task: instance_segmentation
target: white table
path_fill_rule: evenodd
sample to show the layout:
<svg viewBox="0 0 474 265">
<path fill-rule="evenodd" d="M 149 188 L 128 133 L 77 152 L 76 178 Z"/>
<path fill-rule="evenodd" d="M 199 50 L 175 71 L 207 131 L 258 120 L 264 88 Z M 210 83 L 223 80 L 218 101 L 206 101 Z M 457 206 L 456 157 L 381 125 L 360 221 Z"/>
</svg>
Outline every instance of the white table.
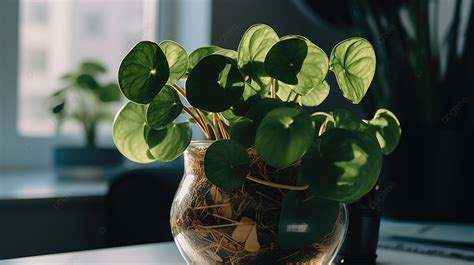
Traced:
<svg viewBox="0 0 474 265">
<path fill-rule="evenodd" d="M 185 263 L 178 250 L 172 241 L 168 243 L 161 243 L 145 245 L 115 248 L 51 255 L 16 259 L 0 261 L 0 265 L 97 265 L 120 264 L 147 265 L 184 265 Z M 391 250 L 378 249 L 378 264 L 383 265 L 471 265 L 474 263 L 444 258 L 435 257 Z"/>
</svg>

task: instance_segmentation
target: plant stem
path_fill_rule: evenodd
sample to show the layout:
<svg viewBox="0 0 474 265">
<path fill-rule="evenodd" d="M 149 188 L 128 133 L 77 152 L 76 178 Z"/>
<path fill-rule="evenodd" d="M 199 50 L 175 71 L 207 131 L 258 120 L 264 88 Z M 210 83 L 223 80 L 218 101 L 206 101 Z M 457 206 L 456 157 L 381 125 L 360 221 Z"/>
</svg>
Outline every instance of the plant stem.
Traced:
<svg viewBox="0 0 474 265">
<path fill-rule="evenodd" d="M 278 188 L 290 190 L 298 190 L 300 191 L 308 189 L 309 187 L 308 185 L 300 186 L 294 186 L 282 184 L 275 183 L 259 179 L 251 176 L 247 176 L 246 178 L 251 181 L 264 185 L 275 188 Z"/>
<path fill-rule="evenodd" d="M 220 135 L 218 126 L 217 117 L 216 119 L 217 115 L 216 113 L 213 113 L 213 122 L 212 127 L 211 127 L 214 133 L 216 140 L 222 139 L 221 135 Z"/>
<path fill-rule="evenodd" d="M 271 80 L 271 98 L 275 98 L 276 96 L 276 87 L 275 80 L 273 77 Z"/>
<path fill-rule="evenodd" d="M 229 139 L 229 133 L 228 133 L 226 128 L 225 127 L 225 126 L 222 121 L 216 113 L 216 117 L 218 125 L 222 135 L 225 139 Z"/>
<path fill-rule="evenodd" d="M 211 140 L 211 136 L 201 112 L 197 109 L 195 107 L 195 110 L 197 114 L 197 116 L 194 115 L 191 111 L 191 110 L 184 106 L 183 107 L 183 108 L 196 122 L 201 128 L 205 135 L 208 140 Z M 172 87 L 189 103 L 185 92 L 182 88 L 175 84 L 172 84 Z"/>
<path fill-rule="evenodd" d="M 334 118 L 331 114 L 324 112 L 315 112 L 311 114 L 312 117 L 317 116 L 326 116 L 330 121 L 335 122 Z"/>
<path fill-rule="evenodd" d="M 211 140 L 211 137 L 209 133 L 204 129 L 205 127 L 205 125 L 201 124 L 201 123 L 200 119 L 195 116 L 195 114 L 193 114 L 191 110 L 190 110 L 185 106 L 183 106 L 184 111 L 193 118 L 202 130 L 204 133 L 207 139 L 207 140 Z"/>
</svg>

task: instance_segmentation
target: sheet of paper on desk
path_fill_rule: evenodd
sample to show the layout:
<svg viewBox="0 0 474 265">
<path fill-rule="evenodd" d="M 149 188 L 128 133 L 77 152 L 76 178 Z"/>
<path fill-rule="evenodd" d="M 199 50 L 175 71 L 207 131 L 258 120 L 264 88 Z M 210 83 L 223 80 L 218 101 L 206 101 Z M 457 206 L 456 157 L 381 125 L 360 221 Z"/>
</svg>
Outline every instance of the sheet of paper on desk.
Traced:
<svg viewBox="0 0 474 265">
<path fill-rule="evenodd" d="M 437 223 L 415 222 L 401 222 L 383 219 L 380 232 L 382 237 L 399 237 L 431 241 L 474 245 L 474 224 L 449 224 Z"/>
</svg>

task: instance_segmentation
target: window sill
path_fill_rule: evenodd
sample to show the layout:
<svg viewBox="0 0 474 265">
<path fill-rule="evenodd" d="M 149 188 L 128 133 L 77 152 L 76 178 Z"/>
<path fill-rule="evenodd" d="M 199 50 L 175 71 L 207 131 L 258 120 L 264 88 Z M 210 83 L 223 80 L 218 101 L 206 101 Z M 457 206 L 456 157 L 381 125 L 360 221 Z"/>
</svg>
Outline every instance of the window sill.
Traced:
<svg viewBox="0 0 474 265">
<path fill-rule="evenodd" d="M 108 183 L 106 180 L 96 181 L 73 181 L 61 180 L 56 177 L 54 172 L 48 171 L 43 171 L 41 172 L 22 172 L 2 173 L 0 176 L 0 200 L 36 199 L 58 198 L 65 197 L 80 197 L 105 196 L 108 191 Z"/>
</svg>

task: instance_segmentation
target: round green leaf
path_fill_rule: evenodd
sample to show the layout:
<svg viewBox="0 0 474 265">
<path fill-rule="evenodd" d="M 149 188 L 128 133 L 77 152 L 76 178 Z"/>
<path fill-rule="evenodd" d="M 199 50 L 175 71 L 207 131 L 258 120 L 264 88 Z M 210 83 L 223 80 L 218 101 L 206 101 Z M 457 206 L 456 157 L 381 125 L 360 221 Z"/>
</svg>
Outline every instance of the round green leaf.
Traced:
<svg viewBox="0 0 474 265">
<path fill-rule="evenodd" d="M 292 90 L 301 95 L 305 95 L 312 89 L 318 86 L 324 79 L 328 70 L 328 58 L 324 51 L 304 37 L 296 35 L 291 35 L 284 37 L 270 49 L 265 59 L 265 70 L 270 76 L 291 86 Z"/>
<path fill-rule="evenodd" d="M 181 46 L 175 42 L 168 40 L 160 42 L 159 46 L 165 55 L 169 66 L 169 76 L 167 84 L 173 84 L 177 81 L 186 73 L 188 66 L 188 58 L 186 50 Z"/>
<path fill-rule="evenodd" d="M 113 125 L 113 141 L 120 152 L 127 158 L 132 161 L 140 163 L 150 163 L 156 160 L 148 155 L 148 145 L 146 141 L 145 136 L 150 129 L 147 125 L 146 120 L 146 106 L 131 102 L 127 102 L 121 109 L 116 116 Z"/>
<path fill-rule="evenodd" d="M 191 141 L 192 137 L 192 130 L 190 124 L 187 122 L 184 123 L 174 124 L 163 129 L 157 130 L 151 129 L 148 133 L 146 138 L 150 153 L 154 159 L 164 162 L 166 162 L 174 160 L 181 155 L 188 146 Z"/>
<path fill-rule="evenodd" d="M 394 151 L 398 144 L 400 139 L 401 134 L 401 130 L 400 123 L 395 115 L 391 111 L 384 109 L 379 109 L 375 114 L 372 120 L 368 121 L 369 126 L 374 129 L 375 135 L 378 141 L 383 153 L 387 155 Z"/>
<path fill-rule="evenodd" d="M 336 79 L 344 97 L 353 103 L 358 104 L 362 99 L 364 97 L 375 74 L 376 62 L 375 52 L 370 42 L 362 38 L 357 37 L 345 40 L 336 45 L 331 53 L 330 60 L 330 69 L 335 72 Z"/>
<path fill-rule="evenodd" d="M 300 159 L 305 153 L 310 146 L 314 135 L 314 124 L 309 114 L 303 108 L 287 107 L 282 107 L 269 112 L 262 121 L 258 128 L 255 140 L 255 145 L 257 153 L 261 156 L 266 163 L 274 167 L 281 168 L 288 166 Z"/>
<path fill-rule="evenodd" d="M 259 91 L 264 90 L 267 88 L 271 80 L 270 76 L 266 73 L 264 63 L 267 53 L 274 44 L 279 41 L 279 37 L 271 27 L 263 24 L 257 24 L 250 27 L 244 34 L 240 42 L 238 50 L 238 66 L 243 74 L 250 77 L 250 83 L 252 87 L 256 87 Z"/>
<path fill-rule="evenodd" d="M 165 55 L 156 43 L 148 41 L 142 41 L 137 44 L 126 56 L 123 60 L 119 68 L 118 79 L 120 88 L 125 97 L 134 102 L 142 104 L 148 104 L 159 92 L 166 83 L 169 77 L 169 66 Z"/>
<path fill-rule="evenodd" d="M 320 140 L 314 142 L 309 150 L 302 160 L 301 175 L 299 178 L 299 184 L 309 184 L 308 192 L 322 198 L 340 201 L 340 202 L 351 203 L 356 201 L 369 192 L 377 182 L 382 163 L 382 152 L 376 140 L 369 134 L 337 128 L 328 131 L 321 136 Z"/>
<path fill-rule="evenodd" d="M 251 161 L 246 149 L 234 140 L 221 140 L 213 143 L 206 152 L 204 162 L 205 173 L 208 180 L 213 184 L 227 191 L 232 191 L 240 188 L 245 181 L 248 173 Z"/>
<path fill-rule="evenodd" d="M 201 60 L 194 68 L 189 75 L 186 84 L 187 96 L 190 104 L 195 107 L 204 110 L 214 112 L 219 112 L 224 111 L 229 108 L 241 98 L 244 88 L 244 82 L 243 78 L 231 59 L 221 55 L 208 55 Z"/>
<path fill-rule="evenodd" d="M 211 54 L 215 54 L 225 56 L 231 59 L 236 60 L 237 60 L 237 52 L 233 50 L 227 49 L 220 49 Z"/>
<path fill-rule="evenodd" d="M 207 47 L 202 47 L 195 50 L 189 55 L 188 72 L 192 72 L 190 71 L 198 64 L 200 60 L 209 55 L 213 54 L 213 53 L 223 49 L 223 48 L 216 46 L 209 46 Z"/>
<path fill-rule="evenodd" d="M 168 126 L 170 124 L 178 117 L 183 109 L 183 106 L 180 100 L 179 96 L 174 89 L 170 85 L 166 85 L 159 93 L 150 103 L 147 109 L 147 121 L 149 126 L 154 129 L 161 129 Z"/>
<path fill-rule="evenodd" d="M 283 201 L 278 230 L 278 241 L 280 246 L 284 249 L 300 249 L 311 246 L 315 243 L 319 242 L 322 238 L 331 233 L 335 225 L 340 209 L 340 205 L 337 201 L 323 199 L 315 197 L 307 199 L 302 199 L 300 195 L 297 191 L 289 191 L 286 195 Z"/>
</svg>

